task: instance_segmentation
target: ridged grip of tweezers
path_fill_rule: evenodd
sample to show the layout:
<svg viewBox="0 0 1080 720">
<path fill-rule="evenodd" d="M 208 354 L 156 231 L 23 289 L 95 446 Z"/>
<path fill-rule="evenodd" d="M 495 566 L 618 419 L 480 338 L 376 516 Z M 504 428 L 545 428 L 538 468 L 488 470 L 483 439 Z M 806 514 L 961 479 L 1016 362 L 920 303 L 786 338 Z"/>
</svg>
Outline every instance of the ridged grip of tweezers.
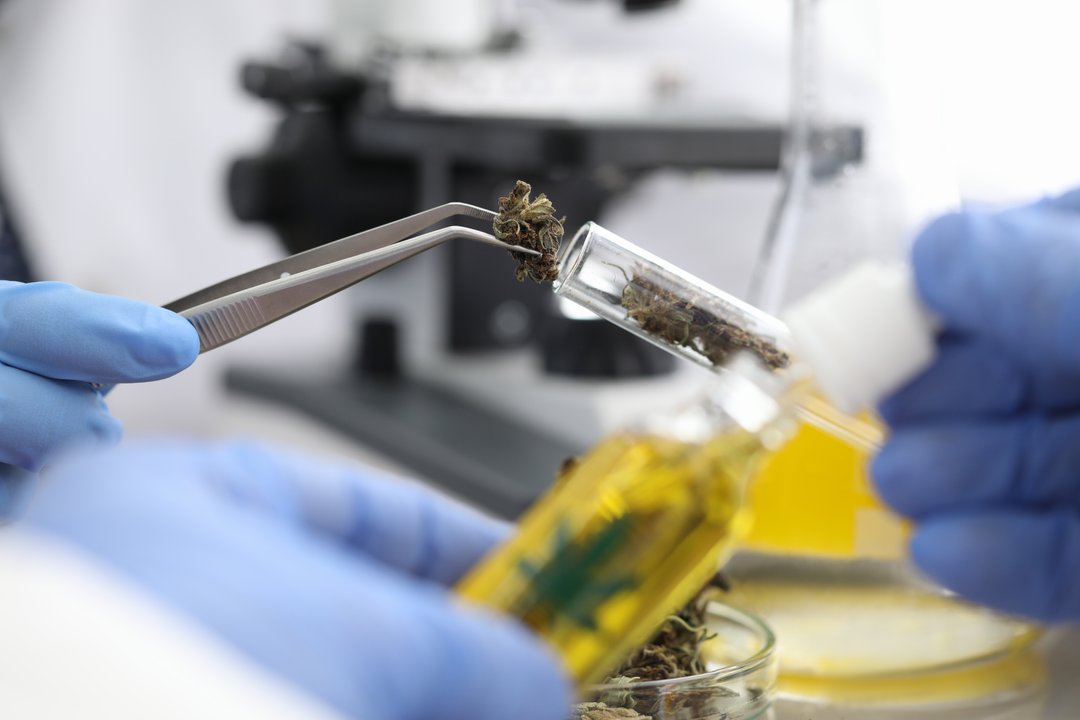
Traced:
<svg viewBox="0 0 1080 720">
<path fill-rule="evenodd" d="M 185 315 L 195 328 L 200 339 L 200 353 L 213 349 L 252 332 L 266 324 L 266 320 L 255 298 L 240 298 L 230 304 L 207 308 L 206 310 Z"/>
</svg>

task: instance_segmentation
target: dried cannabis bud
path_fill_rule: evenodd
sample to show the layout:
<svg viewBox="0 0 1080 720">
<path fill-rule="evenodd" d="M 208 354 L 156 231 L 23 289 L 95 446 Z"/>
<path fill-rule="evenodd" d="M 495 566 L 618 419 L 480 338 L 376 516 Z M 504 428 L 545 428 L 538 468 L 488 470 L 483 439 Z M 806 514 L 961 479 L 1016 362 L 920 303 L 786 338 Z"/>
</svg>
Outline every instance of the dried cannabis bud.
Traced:
<svg viewBox="0 0 1080 720">
<path fill-rule="evenodd" d="M 519 282 L 529 277 L 538 282 L 551 282 L 558 278 L 557 254 L 564 231 L 563 223 L 566 218 L 558 219 L 551 201 L 542 193 L 534 200 L 530 200 L 531 185 L 519 179 L 508 196 L 500 197 L 498 202 L 499 212 L 493 224 L 494 235 L 501 241 L 538 251 L 542 254 L 537 256 L 511 252 L 512 257 L 519 263 L 515 273 Z"/>
<path fill-rule="evenodd" d="M 676 615 L 670 616 L 654 637 L 648 643 L 637 649 L 617 671 L 613 680 L 622 677 L 643 680 L 674 679 L 703 673 L 707 670 L 701 657 L 701 645 L 716 636 L 707 627 L 704 603 L 700 594 Z"/>
<path fill-rule="evenodd" d="M 730 321 L 720 317 L 698 304 L 697 298 L 682 297 L 639 274 L 627 277 L 627 282 L 621 293 L 620 303 L 627 311 L 628 317 L 635 321 L 645 332 L 658 338 L 671 345 L 686 347 L 703 356 L 714 366 L 722 365 L 741 349 L 753 353 L 770 369 L 781 369 L 789 365 L 790 356 L 767 340 Z"/>
<path fill-rule="evenodd" d="M 571 713 L 571 720 L 652 720 L 651 716 L 644 716 L 629 708 L 613 708 L 601 702 L 588 702 L 575 705 Z"/>
<path fill-rule="evenodd" d="M 718 698 L 736 695 L 717 687 L 684 690 L 670 696 L 657 689 L 634 688 L 634 684 L 640 681 L 675 679 L 708 672 L 700 655 L 703 644 L 717 635 L 708 630 L 706 619 L 706 598 L 715 588 L 726 592 L 730 587 L 723 573 L 717 573 L 690 603 L 676 615 L 671 616 L 649 642 L 635 651 L 615 674 L 602 683 L 608 688 L 594 698 L 600 702 L 579 703 L 574 708 L 570 720 L 650 720 L 654 717 L 683 717 L 680 712 L 689 710 L 692 717 L 713 716 L 707 711 Z"/>
</svg>

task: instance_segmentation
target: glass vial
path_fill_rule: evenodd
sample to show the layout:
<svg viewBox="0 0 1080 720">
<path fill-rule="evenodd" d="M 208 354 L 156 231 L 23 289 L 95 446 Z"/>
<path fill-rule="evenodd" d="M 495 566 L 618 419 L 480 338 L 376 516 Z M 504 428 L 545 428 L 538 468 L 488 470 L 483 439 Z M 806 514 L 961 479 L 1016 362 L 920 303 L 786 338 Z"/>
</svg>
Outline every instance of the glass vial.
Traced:
<svg viewBox="0 0 1080 720">
<path fill-rule="evenodd" d="M 773 370 L 789 367 L 790 362 L 790 338 L 783 323 L 646 251 L 591 221 L 581 228 L 562 249 L 559 275 L 553 286 L 556 294 L 566 298 L 650 342 L 710 368 L 721 366 L 737 352 L 748 351 Z"/>
<path fill-rule="evenodd" d="M 920 306 L 906 268 L 880 264 L 863 265 L 806 298 L 784 315 L 787 323 L 765 313 L 657 257 L 595 223 L 587 223 L 562 248 L 559 277 L 553 286 L 556 294 L 565 297 L 646 340 L 713 370 L 721 370 L 734 354 L 747 351 L 768 368 L 790 376 L 793 383 L 813 376 L 830 401 L 842 408 L 842 413 L 808 391 L 798 403 L 803 419 L 860 446 L 874 446 L 880 437 L 878 429 L 848 415 L 865 408 L 927 364 L 932 354 L 933 321 Z"/>
</svg>

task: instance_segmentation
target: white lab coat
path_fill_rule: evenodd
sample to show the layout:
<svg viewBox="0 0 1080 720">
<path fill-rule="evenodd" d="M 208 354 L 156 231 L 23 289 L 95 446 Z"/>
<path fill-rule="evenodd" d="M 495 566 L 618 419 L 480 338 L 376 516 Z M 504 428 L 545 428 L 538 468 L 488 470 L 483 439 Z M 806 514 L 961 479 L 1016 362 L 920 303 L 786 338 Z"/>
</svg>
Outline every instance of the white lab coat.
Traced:
<svg viewBox="0 0 1080 720">
<path fill-rule="evenodd" d="M 0 716 L 28 720 L 147 720 L 189 720 L 193 718 L 281 720 L 333 720 L 341 715 L 262 670 L 198 626 L 154 603 L 118 576 L 76 550 L 21 530 L 7 529 L 0 534 Z"/>
</svg>

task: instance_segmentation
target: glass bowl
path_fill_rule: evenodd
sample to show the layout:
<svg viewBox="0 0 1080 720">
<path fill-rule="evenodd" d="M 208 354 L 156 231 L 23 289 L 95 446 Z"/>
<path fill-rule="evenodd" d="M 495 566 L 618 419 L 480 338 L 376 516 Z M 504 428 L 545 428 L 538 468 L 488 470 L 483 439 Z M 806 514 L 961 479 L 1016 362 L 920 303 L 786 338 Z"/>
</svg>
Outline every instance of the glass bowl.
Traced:
<svg viewBox="0 0 1080 720">
<path fill-rule="evenodd" d="M 744 720 L 772 718 L 770 709 L 776 692 L 777 668 L 775 637 L 769 627 L 754 615 L 711 599 L 705 608 L 709 629 L 717 635 L 705 645 L 703 653 L 708 671 L 699 675 L 669 680 L 635 681 L 594 685 L 584 689 L 581 702 L 575 706 L 572 720 L 597 720 L 647 718 L 659 720 Z"/>
</svg>

